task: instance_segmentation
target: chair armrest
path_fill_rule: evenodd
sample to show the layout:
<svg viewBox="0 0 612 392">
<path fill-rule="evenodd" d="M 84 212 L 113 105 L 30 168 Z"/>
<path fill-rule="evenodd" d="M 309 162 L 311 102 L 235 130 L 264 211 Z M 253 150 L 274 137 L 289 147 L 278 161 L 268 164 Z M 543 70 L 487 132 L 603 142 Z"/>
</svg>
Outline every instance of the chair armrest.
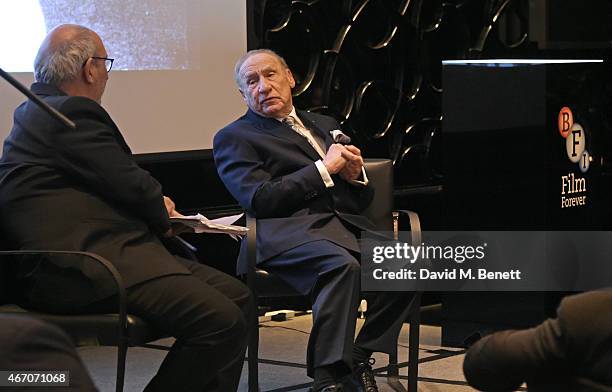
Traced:
<svg viewBox="0 0 612 392">
<path fill-rule="evenodd" d="M 176 235 L 169 238 L 161 238 L 162 243 L 166 248 L 171 253 L 175 255 L 195 262 L 199 262 L 197 255 L 196 256 L 197 249 L 192 245 L 185 240 L 180 236 L 180 235 Z"/>
<path fill-rule="evenodd" d="M 105 268 L 110 274 L 117 288 L 119 315 L 119 335 L 121 339 L 127 339 L 127 302 L 126 293 L 122 278 L 120 274 L 111 262 L 104 258 L 96 254 L 88 252 L 76 251 L 39 250 L 12 250 L 8 251 L 0 251 L 0 262 L 3 255 L 65 255 L 84 256 L 86 260 L 90 260 L 99 264 Z"/>
<path fill-rule="evenodd" d="M 411 238 L 412 244 L 420 245 L 422 239 L 421 232 L 421 228 L 420 221 L 419 217 L 417 213 L 409 210 L 398 210 L 393 212 L 393 226 L 395 239 L 397 239 L 397 235 L 399 230 L 399 219 L 400 215 L 407 216 L 409 220 L 411 234 Z"/>
<path fill-rule="evenodd" d="M 248 232 L 246 236 L 247 246 L 246 244 L 247 258 L 247 285 L 255 297 L 256 295 L 256 268 L 257 246 L 257 240 L 256 242 L 257 234 L 257 221 L 255 217 L 251 215 L 247 214 L 246 217 L 246 225 L 248 229 Z"/>
</svg>

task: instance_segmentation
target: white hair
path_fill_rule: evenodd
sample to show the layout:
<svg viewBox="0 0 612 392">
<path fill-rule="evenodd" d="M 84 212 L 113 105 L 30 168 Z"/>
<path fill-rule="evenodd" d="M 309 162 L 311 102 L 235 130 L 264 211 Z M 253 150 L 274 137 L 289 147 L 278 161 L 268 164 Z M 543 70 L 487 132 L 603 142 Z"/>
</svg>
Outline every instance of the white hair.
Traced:
<svg viewBox="0 0 612 392">
<path fill-rule="evenodd" d="M 44 43 L 39 50 L 34 63 L 35 77 L 36 81 L 45 83 L 57 86 L 65 82 L 73 80 L 78 76 L 84 64 L 90 57 L 94 55 L 96 48 L 96 43 L 92 30 L 82 26 L 74 26 L 77 32 L 73 39 L 63 42 L 51 49 L 46 49 Z"/>
</svg>

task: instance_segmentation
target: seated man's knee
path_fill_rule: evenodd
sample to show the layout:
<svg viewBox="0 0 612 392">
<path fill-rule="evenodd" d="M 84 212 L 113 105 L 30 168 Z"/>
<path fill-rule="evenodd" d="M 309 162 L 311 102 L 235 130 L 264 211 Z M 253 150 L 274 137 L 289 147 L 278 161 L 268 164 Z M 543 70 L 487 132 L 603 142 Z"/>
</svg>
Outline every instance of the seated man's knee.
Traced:
<svg viewBox="0 0 612 392">
<path fill-rule="evenodd" d="M 348 261 L 346 267 L 346 268 L 350 273 L 355 275 L 359 275 L 361 271 L 361 266 L 359 262 L 359 261 L 354 258 L 350 257 Z"/>
<path fill-rule="evenodd" d="M 245 285 L 241 283 L 241 286 L 237 290 L 237 294 L 236 303 L 244 309 L 245 307 L 254 307 L 254 300 L 253 294 L 249 288 Z"/>
<path fill-rule="evenodd" d="M 232 277 L 227 277 L 225 282 L 219 289 L 228 298 L 241 307 L 250 302 L 252 294 L 250 290 L 243 282 L 236 278 Z"/>
<path fill-rule="evenodd" d="M 232 304 L 232 306 L 224 306 L 216 310 L 215 318 L 211 321 L 214 325 L 216 330 L 215 333 L 223 340 L 236 342 L 242 340 L 246 340 L 248 323 L 242 310 L 236 305 Z"/>
<path fill-rule="evenodd" d="M 329 279 L 335 279 L 332 277 L 338 277 L 343 280 L 348 279 L 352 280 L 360 277 L 361 267 L 358 261 L 354 257 L 350 257 L 343 260 L 342 259 L 342 263 L 338 263 L 334 268 L 329 271 L 327 275 Z"/>
</svg>

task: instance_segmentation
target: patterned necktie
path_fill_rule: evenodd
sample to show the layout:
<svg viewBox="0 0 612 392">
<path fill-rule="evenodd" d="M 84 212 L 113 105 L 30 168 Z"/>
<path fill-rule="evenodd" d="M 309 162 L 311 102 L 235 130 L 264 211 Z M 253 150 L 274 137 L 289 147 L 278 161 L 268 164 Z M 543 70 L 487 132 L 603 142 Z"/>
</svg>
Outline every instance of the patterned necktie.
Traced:
<svg viewBox="0 0 612 392">
<path fill-rule="evenodd" d="M 317 152 L 321 157 L 325 157 L 325 152 L 309 131 L 302 126 L 293 116 L 288 116 L 282 121 L 287 125 L 293 130 L 305 138 L 308 142 Z"/>
</svg>

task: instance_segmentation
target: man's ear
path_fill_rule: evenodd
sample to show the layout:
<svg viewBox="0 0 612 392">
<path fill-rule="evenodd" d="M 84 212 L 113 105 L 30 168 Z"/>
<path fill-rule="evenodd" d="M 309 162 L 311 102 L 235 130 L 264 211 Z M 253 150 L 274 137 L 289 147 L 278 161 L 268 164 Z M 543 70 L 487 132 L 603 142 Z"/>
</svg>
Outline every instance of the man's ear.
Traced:
<svg viewBox="0 0 612 392">
<path fill-rule="evenodd" d="M 93 59 L 89 58 L 86 62 L 82 69 L 82 73 L 84 81 L 90 84 L 94 83 L 95 79 L 93 72 L 94 72 L 93 67 Z"/>
<path fill-rule="evenodd" d="M 238 89 L 238 90 L 242 97 L 245 102 L 247 101 L 247 98 L 245 94 L 242 89 Z"/>
<path fill-rule="evenodd" d="M 292 89 L 295 87 L 296 83 L 292 74 L 292 73 L 289 68 L 286 69 L 287 75 L 287 79 L 288 77 L 289 84 Z"/>
</svg>

